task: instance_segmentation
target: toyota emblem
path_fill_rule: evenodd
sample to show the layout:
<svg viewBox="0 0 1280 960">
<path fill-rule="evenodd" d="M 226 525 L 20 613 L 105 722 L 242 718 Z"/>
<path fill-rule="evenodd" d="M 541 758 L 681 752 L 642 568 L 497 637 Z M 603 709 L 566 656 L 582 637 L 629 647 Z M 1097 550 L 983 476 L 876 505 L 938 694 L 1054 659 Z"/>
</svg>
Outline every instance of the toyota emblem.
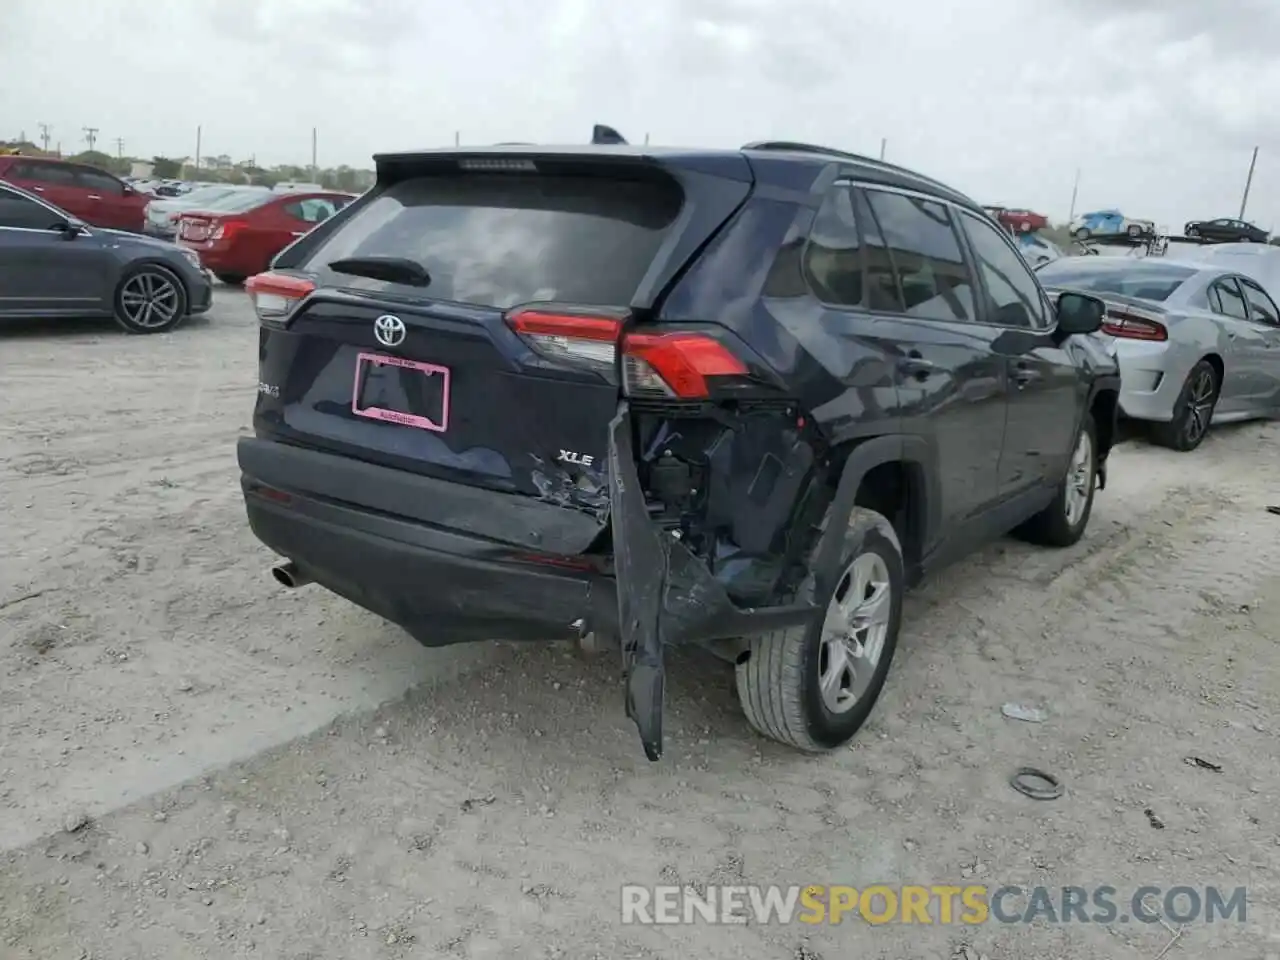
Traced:
<svg viewBox="0 0 1280 960">
<path fill-rule="evenodd" d="M 394 347 L 400 345 L 406 337 L 406 326 L 400 318 L 392 315 L 383 315 L 376 318 L 374 325 L 375 336 L 379 343 L 388 347 Z"/>
</svg>

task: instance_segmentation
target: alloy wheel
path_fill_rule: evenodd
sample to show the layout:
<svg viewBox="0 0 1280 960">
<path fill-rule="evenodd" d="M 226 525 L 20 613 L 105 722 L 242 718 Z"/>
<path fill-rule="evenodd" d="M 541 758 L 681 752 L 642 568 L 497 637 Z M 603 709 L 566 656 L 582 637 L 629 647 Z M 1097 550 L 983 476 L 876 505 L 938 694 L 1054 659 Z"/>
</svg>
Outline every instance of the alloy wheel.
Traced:
<svg viewBox="0 0 1280 960">
<path fill-rule="evenodd" d="M 870 686 L 885 645 L 892 609 L 892 588 L 888 567 L 882 558 L 873 553 L 864 553 L 856 558 L 842 575 L 824 618 L 818 667 L 819 687 L 824 705 L 831 713 L 842 714 L 854 708 Z"/>
<path fill-rule="evenodd" d="M 1184 416 L 1183 432 L 1186 442 L 1191 445 L 1198 443 L 1208 429 L 1215 401 L 1216 384 L 1213 372 L 1205 366 L 1196 371 L 1188 389 L 1187 406 Z"/>
<path fill-rule="evenodd" d="M 164 327 L 173 322 L 180 308 L 181 296 L 173 279 L 158 271 L 141 271 L 128 278 L 120 290 L 120 306 L 128 321 L 141 329 L 154 329 Z"/>
<path fill-rule="evenodd" d="M 1093 454 L 1091 437 L 1087 431 L 1081 431 L 1076 447 L 1073 453 L 1067 475 L 1064 494 L 1066 522 L 1073 527 L 1079 522 L 1088 506 L 1093 478 Z"/>
</svg>

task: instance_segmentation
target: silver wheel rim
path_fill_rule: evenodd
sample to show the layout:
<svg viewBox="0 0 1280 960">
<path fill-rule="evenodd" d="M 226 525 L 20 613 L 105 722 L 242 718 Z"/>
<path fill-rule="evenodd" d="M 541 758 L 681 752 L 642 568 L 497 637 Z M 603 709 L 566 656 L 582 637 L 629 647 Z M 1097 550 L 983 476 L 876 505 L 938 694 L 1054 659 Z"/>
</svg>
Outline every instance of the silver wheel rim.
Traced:
<svg viewBox="0 0 1280 960">
<path fill-rule="evenodd" d="M 161 327 L 171 322 L 177 314 L 180 302 L 180 296 L 173 280 L 163 274 L 148 271 L 135 274 L 126 281 L 121 290 L 121 307 L 128 321 L 141 328 L 154 328 Z"/>
<path fill-rule="evenodd" d="M 1193 443 L 1201 439 L 1208 428 L 1214 403 L 1215 386 L 1213 373 L 1207 369 L 1201 369 L 1196 373 L 1189 386 L 1184 433 L 1188 442 Z"/>
<path fill-rule="evenodd" d="M 820 691 L 825 707 L 834 714 L 845 714 L 856 705 L 869 687 L 884 649 L 892 607 L 892 591 L 887 564 L 875 553 L 865 553 L 856 558 L 841 576 L 824 618 L 818 667 Z"/>
<path fill-rule="evenodd" d="M 1089 501 L 1093 479 L 1092 450 L 1091 438 L 1087 432 L 1082 431 L 1071 459 L 1064 492 L 1066 519 L 1069 525 L 1074 526 L 1080 522 Z"/>
</svg>

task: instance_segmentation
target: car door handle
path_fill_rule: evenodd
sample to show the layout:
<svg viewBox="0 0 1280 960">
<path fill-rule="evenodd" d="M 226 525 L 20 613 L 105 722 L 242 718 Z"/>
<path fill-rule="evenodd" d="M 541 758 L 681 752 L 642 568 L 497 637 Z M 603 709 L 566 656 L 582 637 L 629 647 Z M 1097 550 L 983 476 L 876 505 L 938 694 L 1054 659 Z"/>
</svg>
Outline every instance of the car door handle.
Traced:
<svg viewBox="0 0 1280 960">
<path fill-rule="evenodd" d="M 90 194 L 92 195 L 88 195 L 87 199 L 94 200 L 100 200 L 102 199 L 100 195 L 94 195 Z"/>
<path fill-rule="evenodd" d="M 32 186 L 32 192 L 44 193 L 44 188 L 39 186 Z"/>
<path fill-rule="evenodd" d="M 911 377 L 917 380 L 925 380 L 936 368 L 936 364 L 926 359 L 917 351 L 910 351 L 898 364 L 898 370 L 905 376 Z"/>
<path fill-rule="evenodd" d="M 305 231 L 300 232 L 292 232 L 292 236 L 296 238 L 301 237 L 305 235 Z"/>
</svg>

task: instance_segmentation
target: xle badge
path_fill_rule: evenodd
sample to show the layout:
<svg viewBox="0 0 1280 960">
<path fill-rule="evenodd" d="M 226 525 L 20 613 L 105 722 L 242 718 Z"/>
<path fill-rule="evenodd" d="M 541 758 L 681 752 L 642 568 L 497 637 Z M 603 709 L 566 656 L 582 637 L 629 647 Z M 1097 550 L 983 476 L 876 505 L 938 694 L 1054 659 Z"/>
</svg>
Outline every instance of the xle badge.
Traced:
<svg viewBox="0 0 1280 960">
<path fill-rule="evenodd" d="M 585 467 L 591 467 L 594 462 L 594 457 L 590 455 L 585 455 L 577 452 L 561 449 L 557 458 L 559 462 L 567 463 Z"/>
</svg>

